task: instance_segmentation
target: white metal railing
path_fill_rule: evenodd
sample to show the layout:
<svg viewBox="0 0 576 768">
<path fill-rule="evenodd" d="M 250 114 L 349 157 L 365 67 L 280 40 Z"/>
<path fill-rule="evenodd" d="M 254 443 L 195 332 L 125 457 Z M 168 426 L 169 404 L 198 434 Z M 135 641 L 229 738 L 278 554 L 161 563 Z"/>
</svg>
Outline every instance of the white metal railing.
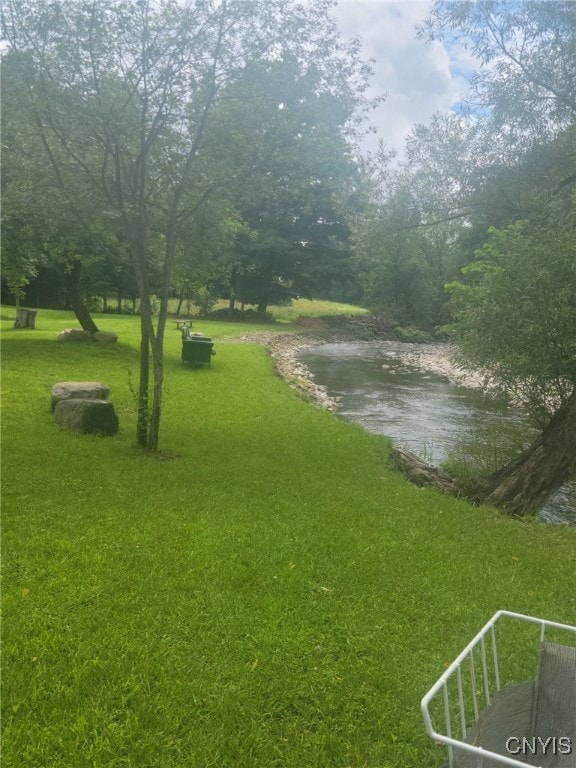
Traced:
<svg viewBox="0 0 576 768">
<path fill-rule="evenodd" d="M 531 622 L 540 626 L 540 642 L 545 639 L 546 628 L 552 628 L 576 634 L 576 627 L 505 610 L 500 610 L 490 619 L 447 669 L 421 701 L 421 710 L 427 733 L 437 742 L 448 745 L 449 767 L 454 767 L 454 748 L 476 755 L 478 768 L 482 768 L 484 758 L 493 764 L 525 768 L 526 763 L 510 757 L 492 752 L 465 742 L 467 732 L 465 690 L 463 679 L 463 665 L 468 661 L 470 693 L 474 722 L 477 720 L 482 709 L 490 704 L 493 694 L 501 689 L 501 676 L 496 639 L 495 626 L 501 617 L 508 617 L 526 622 Z M 442 693 L 445 733 L 440 733 L 434 729 L 430 707 L 438 692 Z M 449 684 L 454 675 L 456 680 L 458 702 L 454 709 L 457 713 L 455 724 L 451 711 Z M 457 726 L 461 739 L 453 737 L 453 725 Z M 483 696 L 478 695 L 478 677 L 481 677 L 481 689 Z M 477 674 L 478 655 L 480 659 L 481 674 Z M 491 651 L 486 650 L 486 637 Z M 482 697 L 485 703 L 481 707 Z"/>
</svg>

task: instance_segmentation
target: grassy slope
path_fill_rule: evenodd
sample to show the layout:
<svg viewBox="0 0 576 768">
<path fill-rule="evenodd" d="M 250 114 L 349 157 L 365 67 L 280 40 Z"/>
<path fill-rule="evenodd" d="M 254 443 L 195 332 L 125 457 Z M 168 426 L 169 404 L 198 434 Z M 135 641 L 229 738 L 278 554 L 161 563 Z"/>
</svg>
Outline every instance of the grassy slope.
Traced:
<svg viewBox="0 0 576 768">
<path fill-rule="evenodd" d="M 69 315 L 40 310 L 35 331 L 5 331 L 3 340 L 4 768 L 216 767 L 220 768 L 437 766 L 442 758 L 424 734 L 418 707 L 419 698 L 480 625 L 501 606 L 572 623 L 576 617 L 576 532 L 502 518 L 494 512 L 412 487 L 385 467 L 386 442 L 303 402 L 276 376 L 262 346 L 219 344 L 211 369 L 186 370 L 179 361 L 179 334 L 170 330 L 167 341 L 166 400 L 162 437 L 163 456 L 155 459 L 134 451 L 135 412 L 128 379 L 137 377 L 137 319 L 103 317 L 100 326 L 118 331 L 122 342 L 110 348 L 56 343 L 55 332 L 71 323 Z M 121 420 L 118 438 L 84 437 L 59 430 L 47 409 L 51 384 L 69 379 L 106 381 Z M 240 328 L 198 323 L 198 330 L 221 337 Z"/>
<path fill-rule="evenodd" d="M 369 310 L 353 305 L 316 299 L 312 300 L 300 298 L 292 300 L 291 304 L 284 306 L 270 305 L 268 310 L 278 322 L 289 322 L 300 316 L 321 316 L 327 314 L 366 314 Z M 215 302 L 214 310 L 224 309 L 229 306 L 228 301 L 222 299 Z M 171 299 L 169 305 L 169 311 L 175 312 L 178 304 L 177 300 Z M 197 308 L 192 304 L 192 314 L 197 314 Z M 185 316 L 185 304 L 181 310 Z M 254 305 L 246 308 L 254 310 Z"/>
</svg>

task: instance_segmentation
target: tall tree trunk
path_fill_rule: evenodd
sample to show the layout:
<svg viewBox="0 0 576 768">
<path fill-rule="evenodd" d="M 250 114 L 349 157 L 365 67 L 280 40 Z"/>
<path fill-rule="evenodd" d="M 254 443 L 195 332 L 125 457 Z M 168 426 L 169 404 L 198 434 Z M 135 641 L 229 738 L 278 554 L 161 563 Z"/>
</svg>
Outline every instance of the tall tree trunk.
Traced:
<svg viewBox="0 0 576 768">
<path fill-rule="evenodd" d="M 239 267 L 236 263 L 232 268 L 230 276 L 229 301 L 228 308 L 230 317 L 232 318 L 236 303 L 236 293 L 238 278 Z"/>
<path fill-rule="evenodd" d="M 126 220 L 126 228 L 131 246 L 132 261 L 140 298 L 140 324 L 141 332 L 138 401 L 138 409 L 136 435 L 137 444 L 143 448 L 149 448 L 150 411 L 149 407 L 150 385 L 150 357 L 151 347 L 154 343 L 154 331 L 149 295 L 146 256 L 146 244 L 145 229 L 140 220 L 133 222 Z"/>
<path fill-rule="evenodd" d="M 274 261 L 272 256 L 270 256 L 265 264 L 261 280 L 261 285 L 260 300 L 257 306 L 257 313 L 263 315 L 266 313 L 270 300 L 270 298 L 274 276 Z"/>
<path fill-rule="evenodd" d="M 170 235 L 167 240 L 164 268 L 164 276 L 160 298 L 160 305 L 155 335 L 152 346 L 153 370 L 153 397 L 150 412 L 150 425 L 148 439 L 148 449 L 154 451 L 158 451 L 160 425 L 162 409 L 164 370 L 164 351 L 163 347 L 168 307 L 169 282 L 171 271 L 171 256 L 176 243 Z"/>
<path fill-rule="evenodd" d="M 158 451 L 159 435 L 159 430 L 161 418 L 162 406 L 163 384 L 163 375 L 164 371 L 163 360 L 163 344 L 156 340 L 155 347 L 153 351 L 153 398 L 150 419 L 150 426 L 148 448 L 153 451 Z"/>
<path fill-rule="evenodd" d="M 163 277 L 160 294 L 160 304 L 155 336 L 152 349 L 153 357 L 153 397 L 150 418 L 150 426 L 148 442 L 148 449 L 158 451 L 159 433 L 162 410 L 164 370 L 164 350 L 163 346 L 168 310 L 170 281 L 176 250 L 178 235 L 178 227 L 176 221 L 172 220 L 168 223 L 163 268 Z"/>
<path fill-rule="evenodd" d="M 150 342 L 146 318 L 141 313 L 141 334 L 140 355 L 139 382 L 137 420 L 137 444 L 144 448 L 148 448 L 148 426 L 149 420 L 148 409 L 149 387 L 149 368 Z"/>
<path fill-rule="evenodd" d="M 80 261 L 78 260 L 72 263 L 70 271 L 67 273 L 66 280 L 68 299 L 70 305 L 83 330 L 87 331 L 92 334 L 98 332 L 98 328 L 93 320 L 81 294 L 80 287 L 81 270 L 82 266 Z"/>
<path fill-rule="evenodd" d="M 492 475 L 481 489 L 481 498 L 484 502 L 500 507 L 504 507 L 509 514 L 523 515 L 533 512 L 542 507 L 552 493 L 576 474 L 576 387 L 571 395 L 557 411 L 535 442 L 516 459 Z"/>
</svg>

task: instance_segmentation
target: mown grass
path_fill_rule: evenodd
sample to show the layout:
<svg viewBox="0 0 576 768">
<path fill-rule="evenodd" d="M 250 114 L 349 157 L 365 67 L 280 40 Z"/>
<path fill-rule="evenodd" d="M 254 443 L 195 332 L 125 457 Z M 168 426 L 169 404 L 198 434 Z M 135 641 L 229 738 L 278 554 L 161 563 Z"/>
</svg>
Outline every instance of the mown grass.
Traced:
<svg viewBox="0 0 576 768">
<path fill-rule="evenodd" d="M 366 314 L 369 310 L 345 303 L 319 300 L 302 299 L 294 299 L 290 305 L 286 306 L 271 306 L 270 311 L 276 320 L 287 322 L 294 320 L 301 316 L 316 317 L 327 315 L 340 314 L 355 315 L 362 314 Z"/>
<path fill-rule="evenodd" d="M 486 619 L 500 607 L 575 623 L 576 531 L 502 518 L 495 512 L 413 487 L 386 468 L 387 442 L 302 401 L 274 373 L 263 346 L 225 344 L 225 337 L 240 328 L 198 322 L 198 329 L 221 340 L 211 368 L 192 370 L 181 365 L 179 333 L 169 332 L 166 344 L 166 401 L 159 457 L 148 456 L 134 449 L 135 409 L 129 382 L 137 379 L 138 319 L 103 315 L 98 324 L 119 333 L 120 344 L 106 347 L 56 342 L 57 330 L 75 324 L 67 314 L 39 310 L 36 331 L 16 331 L 3 321 L 3 704 L 3 768 L 362 768 L 409 768 L 440 765 L 444 754 L 426 738 L 419 714 L 420 697 Z M 47 406 L 52 383 L 72 379 L 108 382 L 121 424 L 116 438 L 81 436 L 57 428 Z M 523 649 L 510 642 L 505 655 L 513 660 Z"/>
<path fill-rule="evenodd" d="M 317 317 L 326 315 L 345 314 L 366 314 L 368 310 L 357 306 L 344 303 L 318 299 L 312 300 L 299 298 L 292 300 L 291 304 L 282 306 L 270 305 L 267 311 L 279 322 L 290 322 L 297 318 L 302 316 Z M 215 310 L 228 308 L 228 302 L 224 300 L 218 300 L 214 306 Z M 170 311 L 176 312 L 178 301 L 171 300 L 169 307 Z M 192 305 L 192 314 L 198 314 L 197 308 Z M 181 311 L 185 314 L 185 305 Z"/>
</svg>

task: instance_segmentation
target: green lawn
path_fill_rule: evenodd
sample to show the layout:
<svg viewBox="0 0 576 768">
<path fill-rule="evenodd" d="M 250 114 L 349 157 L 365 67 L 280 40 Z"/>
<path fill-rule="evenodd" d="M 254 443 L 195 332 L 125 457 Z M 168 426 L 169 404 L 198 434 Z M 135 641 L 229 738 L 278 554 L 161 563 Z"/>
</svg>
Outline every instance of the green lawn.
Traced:
<svg viewBox="0 0 576 768">
<path fill-rule="evenodd" d="M 272 305 L 268 307 L 268 311 L 278 322 L 289 322 L 301 316 L 309 316 L 316 317 L 325 315 L 344 314 L 351 314 L 355 315 L 368 313 L 368 310 L 354 305 L 336 302 L 320 300 L 301 299 L 293 299 L 289 305 L 281 306 Z M 229 303 L 224 300 L 218 300 L 214 306 L 215 310 L 228 308 Z M 173 299 L 169 304 L 170 311 L 176 312 L 178 301 Z M 192 305 L 192 314 L 197 314 L 197 308 Z M 185 316 L 185 304 L 181 311 Z M 247 307 L 248 310 L 256 307 Z"/>
<path fill-rule="evenodd" d="M 387 442 L 304 402 L 276 376 L 263 346 L 226 344 L 226 336 L 245 327 L 198 322 L 197 329 L 215 337 L 217 353 L 210 368 L 193 370 L 181 366 L 179 334 L 171 328 L 166 340 L 166 398 L 160 456 L 153 458 L 134 449 L 135 409 L 130 387 L 137 379 L 138 318 L 101 316 L 98 324 L 119 334 L 121 343 L 109 347 L 56 342 L 56 332 L 75 323 L 69 314 L 39 310 L 36 331 L 11 330 L 13 310 L 3 309 L 3 378 L 3 768 L 410 768 L 440 765 L 445 754 L 426 737 L 418 710 L 421 696 L 481 625 L 500 607 L 572 623 L 576 620 L 576 531 L 502 518 L 495 512 L 413 487 L 386 468 Z M 51 384 L 61 380 L 100 380 L 109 384 L 121 425 L 116 438 L 81 436 L 57 428 L 48 407 Z"/>
<path fill-rule="evenodd" d="M 291 321 L 301 316 L 315 317 L 334 314 L 350 314 L 355 315 L 362 314 L 366 314 L 368 310 L 349 304 L 328 301 L 303 299 L 294 299 L 290 305 L 286 306 L 272 306 L 268 309 L 278 321 Z"/>
</svg>

